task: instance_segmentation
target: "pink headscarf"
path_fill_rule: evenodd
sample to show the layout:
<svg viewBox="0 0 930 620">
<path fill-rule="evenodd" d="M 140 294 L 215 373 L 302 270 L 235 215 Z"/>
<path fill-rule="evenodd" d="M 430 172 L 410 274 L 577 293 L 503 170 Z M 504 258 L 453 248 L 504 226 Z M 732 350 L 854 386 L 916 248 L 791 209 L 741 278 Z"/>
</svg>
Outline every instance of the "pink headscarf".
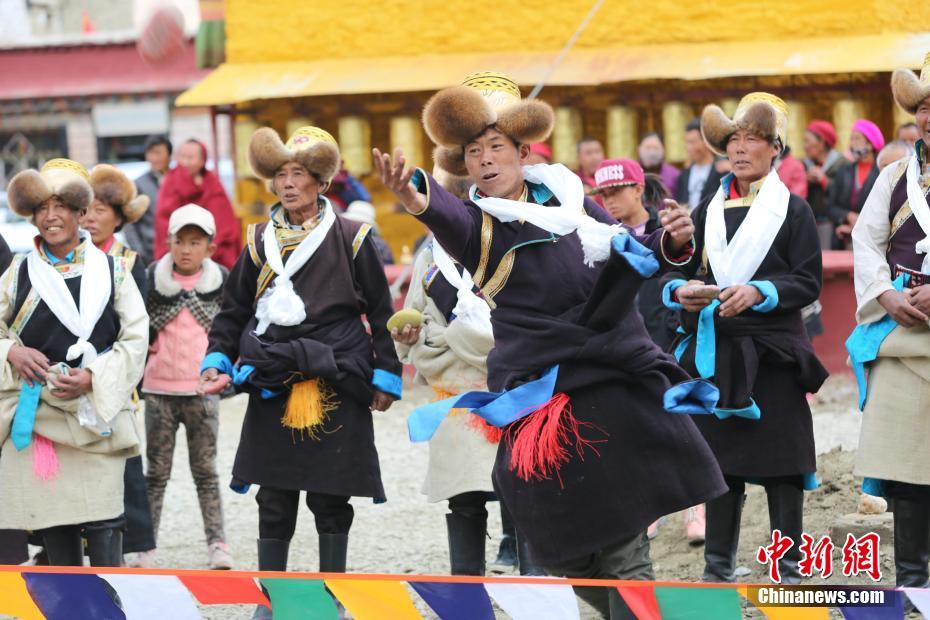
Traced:
<svg viewBox="0 0 930 620">
<path fill-rule="evenodd" d="M 858 119 L 853 123 L 852 130 L 860 132 L 872 145 L 877 154 L 885 146 L 885 140 L 879 127 L 874 123 L 865 119 Z"/>
</svg>

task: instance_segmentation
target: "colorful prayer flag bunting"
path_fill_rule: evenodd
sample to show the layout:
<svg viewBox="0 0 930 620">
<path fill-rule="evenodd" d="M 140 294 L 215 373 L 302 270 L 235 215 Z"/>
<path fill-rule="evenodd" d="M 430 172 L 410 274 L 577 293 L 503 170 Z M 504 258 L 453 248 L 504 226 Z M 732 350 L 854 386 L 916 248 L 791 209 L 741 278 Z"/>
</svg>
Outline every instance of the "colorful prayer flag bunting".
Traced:
<svg viewBox="0 0 930 620">
<path fill-rule="evenodd" d="M 745 605 L 753 617 L 760 611 L 770 620 L 824 620 L 829 617 L 827 608 L 770 606 L 759 604 L 757 585 L 579 580 L 536 577 L 485 577 L 239 572 L 148 570 L 140 569 L 0 566 L 0 614 L 30 620 L 93 618 L 148 620 L 170 617 L 174 620 L 194 620 L 202 617 L 199 605 L 270 605 L 275 620 L 311 618 L 336 620 L 340 604 L 357 620 L 392 619 L 419 620 L 428 606 L 441 620 L 491 620 L 502 613 L 513 620 L 576 620 L 581 617 L 574 587 L 604 588 L 605 599 L 618 594 L 639 620 L 741 619 Z M 930 591 L 921 589 L 886 589 L 884 604 L 837 608 L 847 620 L 902 618 L 905 595 L 925 616 L 930 610 Z"/>
</svg>

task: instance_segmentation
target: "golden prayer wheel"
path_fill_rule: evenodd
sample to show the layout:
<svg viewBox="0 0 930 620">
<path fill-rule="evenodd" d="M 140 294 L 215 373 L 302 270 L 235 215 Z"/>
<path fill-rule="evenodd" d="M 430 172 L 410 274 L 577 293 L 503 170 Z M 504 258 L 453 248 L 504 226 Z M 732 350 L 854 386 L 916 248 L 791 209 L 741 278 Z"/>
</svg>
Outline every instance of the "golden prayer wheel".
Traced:
<svg viewBox="0 0 930 620">
<path fill-rule="evenodd" d="M 637 113 L 635 109 L 628 106 L 611 106 L 606 110 L 607 157 L 612 158 L 636 158 L 637 134 Z"/>
<path fill-rule="evenodd" d="M 360 116 L 346 116 L 338 119 L 338 140 L 342 156 L 347 170 L 354 175 L 363 175 L 369 173 L 372 169 L 371 140 L 371 128 L 368 119 Z"/>
<path fill-rule="evenodd" d="M 662 123 L 665 147 L 665 160 L 671 162 L 683 162 L 688 158 L 684 140 L 686 124 L 694 117 L 689 105 L 683 102 L 673 101 L 664 104 L 662 110 Z"/>
<path fill-rule="evenodd" d="M 788 130 L 787 143 L 793 152 L 794 156 L 800 159 L 804 157 L 803 150 L 804 136 L 809 119 L 809 108 L 808 104 L 796 101 L 787 101 L 788 109 Z"/>
<path fill-rule="evenodd" d="M 577 168 L 577 144 L 582 136 L 583 128 L 581 112 L 577 109 L 563 106 L 555 108 L 555 123 L 552 140 L 553 156 L 555 162 L 559 162 L 572 169 Z"/>
<path fill-rule="evenodd" d="M 416 117 L 406 116 L 395 116 L 390 119 L 390 134 L 391 150 L 401 148 L 409 165 L 416 166 L 422 166 L 424 162 L 422 131 L 420 119 Z"/>
</svg>

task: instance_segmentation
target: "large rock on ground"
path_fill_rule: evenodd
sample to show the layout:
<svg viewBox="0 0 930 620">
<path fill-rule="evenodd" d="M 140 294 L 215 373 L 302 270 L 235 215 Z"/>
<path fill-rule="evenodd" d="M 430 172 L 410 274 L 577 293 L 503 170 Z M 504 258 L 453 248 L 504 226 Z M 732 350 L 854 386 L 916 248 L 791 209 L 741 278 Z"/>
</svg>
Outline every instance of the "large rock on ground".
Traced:
<svg viewBox="0 0 930 620">
<path fill-rule="evenodd" d="M 857 538 L 872 532 L 877 533 L 884 542 L 891 542 L 893 538 L 893 515 L 889 512 L 878 514 L 865 514 L 853 513 L 838 517 L 831 526 L 830 535 L 835 545 L 840 548 L 845 542 L 848 534 L 852 534 Z"/>
</svg>

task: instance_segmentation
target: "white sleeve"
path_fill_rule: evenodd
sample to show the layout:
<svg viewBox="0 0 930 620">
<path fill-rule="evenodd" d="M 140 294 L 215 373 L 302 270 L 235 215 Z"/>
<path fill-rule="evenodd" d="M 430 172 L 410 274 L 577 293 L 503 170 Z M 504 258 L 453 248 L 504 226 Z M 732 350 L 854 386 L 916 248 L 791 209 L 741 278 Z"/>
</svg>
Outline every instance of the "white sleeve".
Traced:
<svg viewBox="0 0 930 620">
<path fill-rule="evenodd" d="M 20 377 L 13 371 L 12 367 L 7 361 L 8 354 L 12 346 L 16 344 L 21 344 L 16 335 L 12 333 L 9 327 L 14 317 L 12 315 L 14 301 L 13 297 L 14 279 L 18 273 L 18 269 L 14 268 L 20 263 L 15 258 L 13 263 L 0 277 L 0 390 L 14 390 L 19 388 Z"/>
<path fill-rule="evenodd" d="M 893 174 L 900 164 L 893 164 L 886 167 L 879 175 L 860 213 L 852 232 L 854 256 L 854 277 L 857 302 L 856 320 L 860 324 L 869 323 L 880 319 L 887 313 L 877 300 L 882 293 L 893 289 L 891 271 L 887 261 L 886 254 L 890 238 L 890 200 L 893 187 Z"/>
<path fill-rule="evenodd" d="M 126 408 L 143 373 L 148 345 L 149 319 L 142 297 L 130 272 L 126 270 L 121 284 L 117 287 L 114 297 L 114 305 L 120 321 L 120 332 L 111 349 L 100 355 L 87 367 L 93 373 L 92 390 L 88 394 L 99 416 L 108 423 L 122 410 Z"/>
</svg>

